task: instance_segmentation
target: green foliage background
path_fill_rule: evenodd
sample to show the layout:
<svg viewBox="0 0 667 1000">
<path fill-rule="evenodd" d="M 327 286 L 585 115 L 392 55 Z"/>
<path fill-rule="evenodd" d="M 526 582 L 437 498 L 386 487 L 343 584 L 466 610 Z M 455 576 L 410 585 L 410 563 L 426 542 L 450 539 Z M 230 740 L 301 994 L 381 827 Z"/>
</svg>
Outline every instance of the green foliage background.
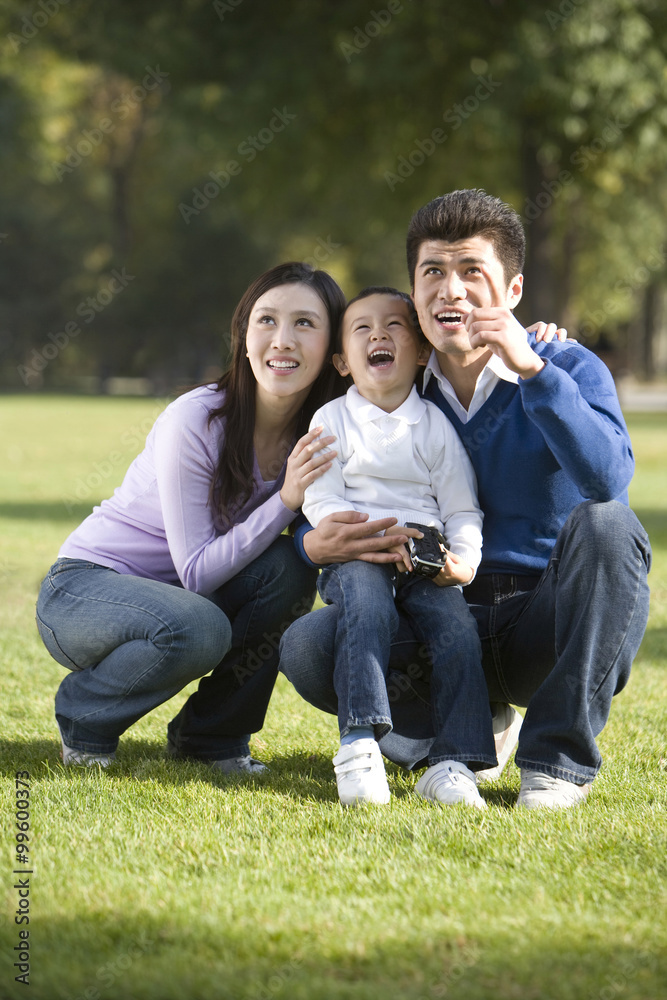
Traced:
<svg viewBox="0 0 667 1000">
<path fill-rule="evenodd" d="M 3 0 L 0 20 L 0 385 L 18 391 L 47 387 L 93 387 L 106 375 L 150 375 L 159 392 L 201 377 L 223 358 L 232 305 L 255 274 L 274 262 L 292 257 L 320 260 L 351 294 L 369 280 L 407 285 L 402 244 L 411 212 L 445 190 L 478 185 L 512 202 L 527 222 L 530 245 L 522 319 L 557 318 L 593 347 L 617 346 L 616 364 L 654 374 L 654 347 L 665 283 L 667 79 L 667 9 L 661 0 L 566 0 L 550 3 L 507 0 L 351 2 L 242 0 L 188 0 L 172 5 L 140 0 Z M 113 271 L 133 276 L 119 294 L 108 297 Z M 66 323 L 78 324 L 79 334 L 66 335 Z M 240 168 L 224 181 L 230 160 Z"/>
</svg>

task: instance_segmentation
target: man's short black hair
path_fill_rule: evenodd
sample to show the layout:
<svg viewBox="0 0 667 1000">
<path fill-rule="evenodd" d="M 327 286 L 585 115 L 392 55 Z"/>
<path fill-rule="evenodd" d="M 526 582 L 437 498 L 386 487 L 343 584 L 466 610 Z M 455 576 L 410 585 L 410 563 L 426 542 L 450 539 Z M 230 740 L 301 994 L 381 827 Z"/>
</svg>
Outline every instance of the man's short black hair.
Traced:
<svg viewBox="0 0 667 1000">
<path fill-rule="evenodd" d="M 415 272 L 421 245 L 429 241 L 443 241 L 452 243 L 478 236 L 490 241 L 503 267 L 504 278 L 508 286 L 513 277 L 522 272 L 525 258 L 525 233 L 519 216 L 513 208 L 498 198 L 490 196 L 482 189 L 461 189 L 434 199 L 415 213 L 410 223 L 406 240 L 407 264 L 411 285 L 414 289 Z"/>
</svg>

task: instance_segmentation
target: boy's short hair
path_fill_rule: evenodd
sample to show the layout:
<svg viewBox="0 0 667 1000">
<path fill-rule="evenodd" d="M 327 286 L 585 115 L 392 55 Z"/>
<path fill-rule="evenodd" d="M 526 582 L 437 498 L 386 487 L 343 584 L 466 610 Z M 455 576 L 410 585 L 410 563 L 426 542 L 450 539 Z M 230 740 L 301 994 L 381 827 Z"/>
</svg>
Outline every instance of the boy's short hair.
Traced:
<svg viewBox="0 0 667 1000">
<path fill-rule="evenodd" d="M 418 210 L 410 222 L 406 241 L 407 263 L 411 285 L 414 289 L 415 272 L 421 246 L 424 242 L 441 240 L 450 243 L 478 236 L 488 239 L 503 267 L 503 273 L 507 286 L 514 276 L 522 272 L 525 258 L 525 233 L 519 216 L 513 208 L 499 199 L 489 195 L 482 189 L 462 189 L 440 196 Z"/>
<path fill-rule="evenodd" d="M 353 304 L 368 297 L 375 295 L 385 295 L 399 298 L 406 303 L 411 323 L 420 342 L 426 340 L 420 325 L 415 307 L 410 295 L 390 286 L 367 286 L 351 299 L 347 303 L 340 320 L 336 341 L 335 353 L 342 353 L 342 338 L 344 318 L 348 308 Z"/>
</svg>

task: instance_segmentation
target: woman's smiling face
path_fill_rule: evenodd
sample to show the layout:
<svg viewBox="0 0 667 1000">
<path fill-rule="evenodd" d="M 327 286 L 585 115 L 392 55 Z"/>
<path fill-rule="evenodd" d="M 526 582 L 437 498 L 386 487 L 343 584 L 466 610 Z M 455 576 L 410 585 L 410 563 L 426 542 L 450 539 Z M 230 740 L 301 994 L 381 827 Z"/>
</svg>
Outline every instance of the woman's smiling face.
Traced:
<svg viewBox="0 0 667 1000">
<path fill-rule="evenodd" d="M 276 397 L 286 397 L 301 392 L 307 393 L 318 376 L 326 359 L 330 343 L 330 326 L 326 306 L 313 289 L 302 283 L 288 283 L 271 288 L 256 301 L 250 313 L 246 338 L 247 355 L 260 392 Z"/>
</svg>

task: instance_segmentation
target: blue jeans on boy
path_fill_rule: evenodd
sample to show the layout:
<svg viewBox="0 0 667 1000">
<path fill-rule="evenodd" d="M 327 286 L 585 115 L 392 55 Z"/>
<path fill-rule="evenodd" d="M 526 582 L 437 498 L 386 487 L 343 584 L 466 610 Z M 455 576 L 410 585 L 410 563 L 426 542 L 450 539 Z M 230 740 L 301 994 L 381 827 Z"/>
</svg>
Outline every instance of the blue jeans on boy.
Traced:
<svg viewBox="0 0 667 1000">
<path fill-rule="evenodd" d="M 607 722 L 613 696 L 624 688 L 646 627 L 649 605 L 647 575 L 652 559 L 647 534 L 633 512 L 621 503 L 587 501 L 575 507 L 559 534 L 544 573 L 530 577 L 496 573 L 479 575 L 464 591 L 478 626 L 489 700 L 527 706 L 516 758 L 517 765 L 580 783 L 593 780 L 602 762 L 595 739 Z M 429 708 L 430 664 L 404 615 L 392 646 L 388 681 L 394 730 L 380 741 L 384 756 L 414 770 L 424 764 L 435 739 Z M 324 608 L 293 624 L 282 638 L 280 667 L 303 697 L 321 710 L 336 713 L 336 697 L 332 682 L 336 608 Z"/>
<path fill-rule="evenodd" d="M 277 674 L 279 640 L 283 630 L 298 616 L 308 611 L 314 598 L 316 573 L 297 556 L 292 539 L 281 535 L 264 553 L 207 598 L 173 585 L 127 575 L 80 559 L 58 559 L 43 582 L 37 604 L 37 626 L 48 652 L 71 672 L 63 680 L 56 695 L 56 715 L 66 745 L 88 752 L 105 754 L 115 751 L 120 734 L 144 715 L 176 694 L 192 680 L 202 677 L 201 683 L 169 725 L 169 743 L 173 751 L 202 759 L 224 759 L 248 755 L 250 734 L 261 729 Z"/>
<path fill-rule="evenodd" d="M 336 606 L 335 663 L 333 676 L 340 732 L 343 737 L 354 727 L 373 727 L 378 740 L 392 731 L 392 715 L 386 680 L 392 643 L 399 625 L 399 609 L 408 617 L 415 635 L 428 653 L 433 669 L 431 677 L 431 709 L 435 739 L 429 749 L 429 763 L 452 759 L 463 762 L 475 770 L 496 764 L 491 715 L 481 661 L 481 648 L 475 622 L 458 587 L 439 587 L 431 580 L 414 573 L 398 574 L 393 567 L 356 560 L 347 563 L 327 565 L 322 571 L 318 585 L 323 601 Z"/>
</svg>

